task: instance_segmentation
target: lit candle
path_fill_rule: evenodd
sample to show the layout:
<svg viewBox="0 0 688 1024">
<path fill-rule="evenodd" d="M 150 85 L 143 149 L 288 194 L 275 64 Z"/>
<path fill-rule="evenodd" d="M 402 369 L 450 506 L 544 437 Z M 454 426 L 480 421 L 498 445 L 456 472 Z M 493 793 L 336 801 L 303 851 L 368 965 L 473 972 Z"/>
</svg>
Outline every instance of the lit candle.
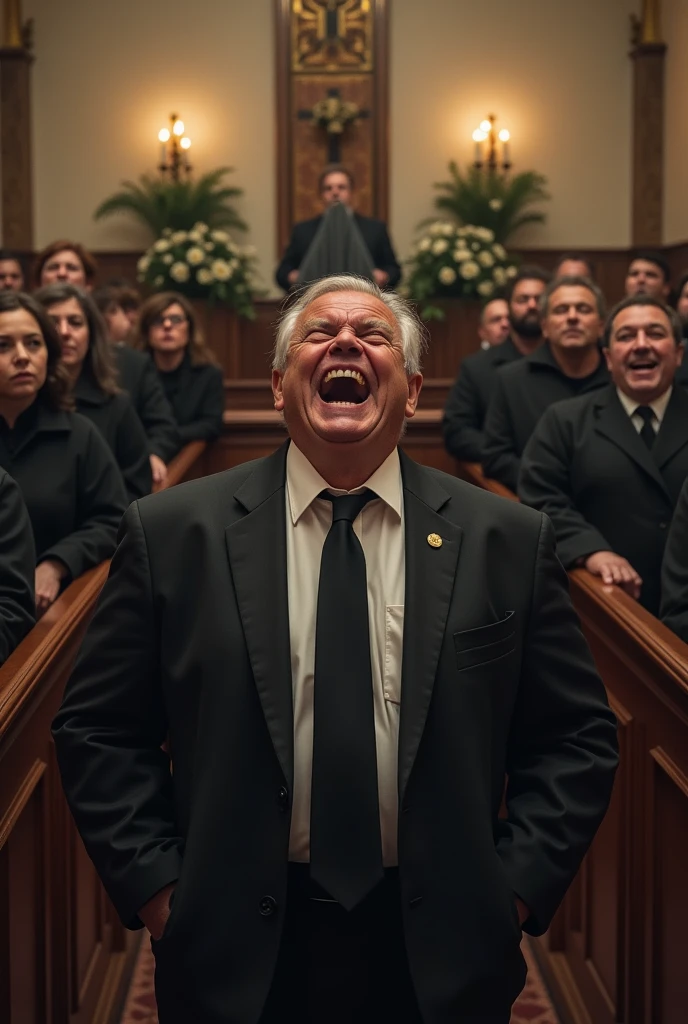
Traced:
<svg viewBox="0 0 688 1024">
<path fill-rule="evenodd" d="M 166 146 L 170 137 L 170 133 L 168 129 L 161 129 L 158 135 L 159 140 L 161 144 L 160 161 L 160 166 L 166 166 Z"/>
<path fill-rule="evenodd" d="M 486 139 L 486 134 L 480 127 L 473 132 L 472 137 L 475 143 L 475 163 L 478 164 L 482 163 L 482 154 L 481 143 Z"/>
<path fill-rule="evenodd" d="M 503 151 L 502 162 L 506 165 L 510 164 L 510 149 L 509 145 L 510 135 L 509 130 L 503 129 L 499 133 L 499 138 L 503 145 Z"/>
</svg>

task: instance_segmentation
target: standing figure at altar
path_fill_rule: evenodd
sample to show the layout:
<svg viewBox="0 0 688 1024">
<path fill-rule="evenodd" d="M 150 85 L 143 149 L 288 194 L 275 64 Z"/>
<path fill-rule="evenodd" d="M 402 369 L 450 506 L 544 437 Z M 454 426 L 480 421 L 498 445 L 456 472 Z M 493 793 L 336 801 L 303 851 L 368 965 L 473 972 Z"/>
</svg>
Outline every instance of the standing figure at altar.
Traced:
<svg viewBox="0 0 688 1024">
<path fill-rule="evenodd" d="M 394 252 L 386 226 L 382 221 L 354 212 L 352 208 L 352 199 L 354 188 L 354 180 L 350 171 L 338 164 L 330 164 L 321 174 L 319 180 L 319 190 L 323 206 L 328 209 L 337 203 L 342 203 L 351 214 L 370 256 L 373 266 L 372 276 L 380 288 L 395 288 L 401 277 L 401 269 Z M 290 241 L 276 272 L 277 283 L 286 291 L 299 284 L 299 270 L 323 220 L 322 215 L 294 224 Z M 357 268 L 341 267 L 341 272 L 352 271 Z"/>
</svg>

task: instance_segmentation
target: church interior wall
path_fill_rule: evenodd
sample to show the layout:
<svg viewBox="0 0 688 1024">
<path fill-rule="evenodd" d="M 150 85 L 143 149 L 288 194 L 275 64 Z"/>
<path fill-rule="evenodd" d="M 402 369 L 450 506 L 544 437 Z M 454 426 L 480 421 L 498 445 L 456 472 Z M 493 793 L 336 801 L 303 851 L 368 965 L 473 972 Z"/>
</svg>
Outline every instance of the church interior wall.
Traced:
<svg viewBox="0 0 688 1024">
<path fill-rule="evenodd" d="M 663 0 L 662 15 L 662 36 L 668 43 L 666 62 L 665 97 L 665 184 L 664 207 L 664 240 L 666 244 L 685 241 L 688 237 L 688 200 L 686 192 L 686 183 L 688 179 L 688 7 L 685 0 Z"/>
</svg>

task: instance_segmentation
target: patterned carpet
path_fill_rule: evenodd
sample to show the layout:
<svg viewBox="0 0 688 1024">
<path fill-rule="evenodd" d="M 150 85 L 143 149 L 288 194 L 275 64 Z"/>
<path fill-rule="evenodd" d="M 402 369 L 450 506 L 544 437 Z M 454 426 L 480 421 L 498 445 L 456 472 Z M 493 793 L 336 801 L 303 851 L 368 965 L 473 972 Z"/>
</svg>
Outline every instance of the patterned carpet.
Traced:
<svg viewBox="0 0 688 1024">
<path fill-rule="evenodd" d="M 153 988 L 154 962 L 147 937 L 143 938 L 131 987 L 120 1024 L 157 1024 L 157 1015 Z M 529 966 L 527 983 L 512 1012 L 511 1024 L 559 1024 L 559 1020 L 546 991 L 539 971 L 530 953 L 527 942 L 524 942 L 523 951 Z"/>
</svg>

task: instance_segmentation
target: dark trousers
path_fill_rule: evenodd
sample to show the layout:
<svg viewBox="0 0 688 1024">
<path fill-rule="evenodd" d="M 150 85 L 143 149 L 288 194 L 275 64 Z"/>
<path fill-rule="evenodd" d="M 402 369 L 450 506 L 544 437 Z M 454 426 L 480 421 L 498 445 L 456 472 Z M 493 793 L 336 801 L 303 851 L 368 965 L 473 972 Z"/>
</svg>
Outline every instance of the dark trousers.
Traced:
<svg viewBox="0 0 688 1024">
<path fill-rule="evenodd" d="M 362 1024 L 392 1021 L 396 1024 L 423 1024 L 409 972 L 403 936 L 398 871 L 388 869 L 384 879 L 359 906 L 348 912 L 310 881 L 308 865 L 290 864 L 289 869 L 286 916 L 276 970 L 260 1024 L 283 1024 L 290 1019 L 305 1024 Z"/>
</svg>

